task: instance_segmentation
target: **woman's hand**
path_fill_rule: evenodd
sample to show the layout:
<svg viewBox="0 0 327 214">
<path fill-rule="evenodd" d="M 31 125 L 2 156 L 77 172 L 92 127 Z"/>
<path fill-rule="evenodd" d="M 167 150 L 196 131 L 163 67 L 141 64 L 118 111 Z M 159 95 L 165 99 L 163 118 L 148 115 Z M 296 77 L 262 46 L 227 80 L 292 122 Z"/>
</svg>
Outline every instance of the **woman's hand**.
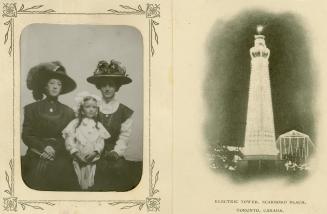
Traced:
<svg viewBox="0 0 327 214">
<path fill-rule="evenodd" d="M 98 154 L 98 153 L 94 151 L 90 153 L 85 156 L 85 160 L 88 162 L 92 162 L 93 160 Z"/>
<path fill-rule="evenodd" d="M 80 152 L 77 152 L 73 154 L 74 159 L 81 165 L 85 165 L 86 163 L 86 162 L 81 155 Z"/>
<path fill-rule="evenodd" d="M 54 160 L 55 156 L 55 149 L 54 151 L 53 147 L 49 146 L 46 146 L 43 153 L 40 155 L 41 158 L 49 160 Z"/>
<path fill-rule="evenodd" d="M 42 152 L 44 153 L 41 153 L 40 157 L 43 159 L 52 161 L 55 159 L 53 157 L 46 152 Z"/>
<path fill-rule="evenodd" d="M 56 152 L 55 151 L 53 147 L 51 146 L 46 146 L 44 150 L 44 151 L 52 157 L 54 158 Z"/>
<path fill-rule="evenodd" d="M 111 152 L 106 152 L 105 156 L 106 156 L 107 159 L 112 160 L 118 160 L 120 157 L 117 152 L 113 151 L 109 151 Z"/>
</svg>

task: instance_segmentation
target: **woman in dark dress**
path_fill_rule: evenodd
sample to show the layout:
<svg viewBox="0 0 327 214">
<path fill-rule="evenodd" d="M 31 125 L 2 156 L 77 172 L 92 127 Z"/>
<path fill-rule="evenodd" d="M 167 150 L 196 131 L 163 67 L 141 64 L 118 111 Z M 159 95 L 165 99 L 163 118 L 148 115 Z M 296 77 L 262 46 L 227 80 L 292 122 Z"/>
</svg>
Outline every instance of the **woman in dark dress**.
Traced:
<svg viewBox="0 0 327 214">
<path fill-rule="evenodd" d="M 125 152 L 128 146 L 128 142 L 131 134 L 131 128 L 133 120 L 132 117 L 133 111 L 129 108 L 117 100 L 115 96 L 116 93 L 122 85 L 129 83 L 133 81 L 126 75 L 126 69 L 121 66 L 119 62 L 113 60 L 109 63 L 103 60 L 99 62 L 93 76 L 87 78 L 87 81 L 95 85 L 100 91 L 102 95 L 102 102 L 100 106 L 100 111 L 99 115 L 100 121 L 111 135 L 111 137 L 105 141 L 104 151 L 97 165 L 97 169 L 95 177 L 95 190 L 100 191 L 126 191 L 136 187 L 131 181 L 131 175 L 128 171 L 128 163 L 124 157 Z"/>
<path fill-rule="evenodd" d="M 28 148 L 26 155 L 22 159 L 22 177 L 27 186 L 33 189 L 42 190 L 72 190 L 76 188 L 78 184 L 72 166 L 70 157 L 65 148 L 64 140 L 62 137 L 62 131 L 70 121 L 74 119 L 74 111 L 69 107 L 63 104 L 58 101 L 58 95 L 70 92 L 76 88 L 76 82 L 67 75 L 64 67 L 59 62 L 41 63 L 30 69 L 27 79 L 27 88 L 33 91 L 33 96 L 36 101 L 24 107 L 24 119 L 22 131 L 22 139 L 24 143 Z M 45 94 L 45 99 L 42 98 Z"/>
</svg>

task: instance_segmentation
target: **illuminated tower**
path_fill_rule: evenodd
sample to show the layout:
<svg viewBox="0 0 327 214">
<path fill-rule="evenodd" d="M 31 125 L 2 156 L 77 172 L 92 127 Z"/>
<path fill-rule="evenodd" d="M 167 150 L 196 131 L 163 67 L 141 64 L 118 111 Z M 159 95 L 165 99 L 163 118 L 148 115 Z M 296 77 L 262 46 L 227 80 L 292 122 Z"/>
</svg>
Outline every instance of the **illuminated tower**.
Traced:
<svg viewBox="0 0 327 214">
<path fill-rule="evenodd" d="M 254 47 L 250 48 L 251 64 L 251 70 L 248 103 L 245 139 L 244 147 L 242 151 L 244 155 L 244 160 L 273 160 L 277 159 L 278 152 L 275 141 L 275 134 L 273 113 L 270 82 L 269 73 L 269 62 L 270 50 L 266 47 L 265 40 L 265 36 L 260 34 L 262 30 L 262 26 L 258 26 L 258 35 L 255 35 Z"/>
</svg>

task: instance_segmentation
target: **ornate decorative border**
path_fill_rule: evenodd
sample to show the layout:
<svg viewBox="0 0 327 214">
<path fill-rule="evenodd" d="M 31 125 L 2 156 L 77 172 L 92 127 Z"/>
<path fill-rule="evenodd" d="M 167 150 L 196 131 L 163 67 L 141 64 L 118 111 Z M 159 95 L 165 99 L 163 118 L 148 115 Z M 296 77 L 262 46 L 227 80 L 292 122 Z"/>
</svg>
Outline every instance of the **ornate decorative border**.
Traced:
<svg viewBox="0 0 327 214">
<path fill-rule="evenodd" d="M 8 53 L 13 62 L 13 73 L 15 72 L 14 63 L 14 27 L 15 19 L 20 15 L 25 14 L 29 15 L 38 14 L 50 15 L 51 14 L 92 15 L 144 15 L 149 23 L 149 64 L 150 82 L 151 80 L 151 60 L 155 55 L 155 47 L 159 45 L 159 37 L 157 31 L 157 27 L 160 23 L 156 20 L 160 17 L 160 4 L 147 4 L 143 6 L 139 4 L 135 8 L 127 5 L 119 5 L 119 9 L 109 9 L 105 12 L 97 13 L 60 13 L 53 9 L 44 9 L 44 5 L 25 6 L 25 5 L 21 3 L 18 10 L 17 3 L 3 3 L 2 17 L 9 18 L 3 23 L 7 29 L 4 38 L 4 45 L 8 47 Z M 71 200 L 68 202 L 81 202 L 85 203 L 102 202 L 106 203 L 111 206 L 116 206 L 122 209 L 138 208 L 140 212 L 145 206 L 148 212 L 156 212 L 160 211 L 160 197 L 155 197 L 159 192 L 156 186 L 159 180 L 159 170 L 155 172 L 155 160 L 151 159 L 151 150 L 149 147 L 149 168 L 150 172 L 149 185 L 149 196 L 142 200 L 117 200 L 95 201 L 97 200 L 90 201 L 86 200 L 78 201 Z M 23 210 L 30 208 L 38 210 L 44 210 L 46 206 L 55 206 L 57 202 L 64 202 L 66 201 L 52 200 L 22 200 L 15 196 L 14 181 L 14 168 L 15 164 L 14 147 L 14 133 L 13 136 L 13 156 L 9 163 L 9 171 L 5 170 L 5 177 L 7 184 L 7 188 L 3 191 L 9 196 L 3 198 L 3 207 L 5 211 L 12 211 L 17 212 L 20 207 Z M 150 127 L 149 128 L 149 143 L 151 143 L 150 136 L 151 136 Z M 13 97 L 15 94 L 14 87 L 13 89 Z M 149 114 L 152 112 L 149 106 Z M 15 113 L 13 113 L 13 120 L 15 117 Z M 150 93 L 148 97 L 152 97 Z M 14 100 L 12 105 L 15 105 Z M 150 116 L 149 118 L 149 125 L 150 123 Z"/>
</svg>

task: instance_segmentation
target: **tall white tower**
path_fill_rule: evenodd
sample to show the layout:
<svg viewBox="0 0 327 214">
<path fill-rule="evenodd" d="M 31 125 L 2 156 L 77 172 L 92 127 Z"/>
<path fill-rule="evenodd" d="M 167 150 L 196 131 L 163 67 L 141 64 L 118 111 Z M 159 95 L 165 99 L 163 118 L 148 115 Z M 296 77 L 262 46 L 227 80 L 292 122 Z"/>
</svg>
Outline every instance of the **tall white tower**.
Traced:
<svg viewBox="0 0 327 214">
<path fill-rule="evenodd" d="M 251 64 L 251 69 L 249 93 L 247 115 L 245 141 L 243 151 L 245 161 L 246 160 L 273 160 L 277 159 L 278 151 L 276 147 L 275 136 L 271 91 L 269 73 L 269 62 L 270 50 L 266 47 L 264 35 L 255 35 L 254 47 L 250 48 Z M 258 33 L 260 34 L 262 27 L 258 26 Z"/>
</svg>

